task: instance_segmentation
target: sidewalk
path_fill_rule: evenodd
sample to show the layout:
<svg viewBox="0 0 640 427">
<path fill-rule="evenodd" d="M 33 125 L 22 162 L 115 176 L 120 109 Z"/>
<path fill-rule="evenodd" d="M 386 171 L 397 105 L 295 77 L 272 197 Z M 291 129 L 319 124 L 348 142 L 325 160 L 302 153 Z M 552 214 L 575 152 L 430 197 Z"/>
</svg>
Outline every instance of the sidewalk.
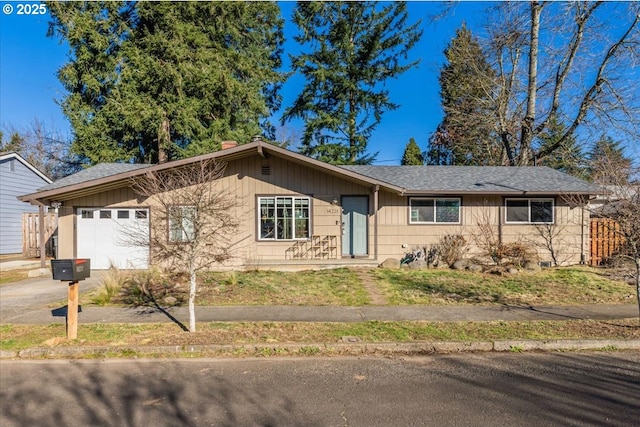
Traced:
<svg viewBox="0 0 640 427">
<path fill-rule="evenodd" d="M 234 306 L 196 307 L 196 317 L 199 322 L 250 322 L 267 321 L 290 322 L 356 322 L 379 321 L 428 321 L 441 322 L 464 321 L 497 321 L 564 320 L 586 319 L 607 320 L 638 317 L 638 309 L 635 304 L 622 305 L 541 306 L 372 306 L 350 307 L 326 306 Z M 169 308 L 166 313 L 152 307 L 131 308 L 87 306 L 83 308 L 79 316 L 79 323 L 148 323 L 171 322 L 169 315 L 184 323 L 188 323 L 188 311 L 186 307 Z M 10 309 L 0 308 L 0 323 L 25 324 L 39 324 L 64 323 L 65 317 L 53 317 L 52 308 L 21 307 Z"/>
</svg>

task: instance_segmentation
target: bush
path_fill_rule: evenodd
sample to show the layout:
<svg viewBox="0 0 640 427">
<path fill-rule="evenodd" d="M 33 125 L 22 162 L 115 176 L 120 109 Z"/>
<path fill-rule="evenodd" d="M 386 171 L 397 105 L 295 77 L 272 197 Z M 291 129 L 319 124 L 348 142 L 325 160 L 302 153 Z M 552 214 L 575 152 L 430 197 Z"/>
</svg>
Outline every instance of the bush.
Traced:
<svg viewBox="0 0 640 427">
<path fill-rule="evenodd" d="M 91 303 L 102 306 L 115 302 L 127 278 L 127 275 L 120 270 L 116 266 L 111 266 L 106 275 L 102 278 L 101 287 L 96 290 L 95 294 L 91 296 Z"/>
<path fill-rule="evenodd" d="M 457 261 L 463 258 L 468 250 L 466 239 L 461 235 L 454 235 L 450 234 L 442 237 L 435 248 L 441 260 L 451 267 L 456 261 Z"/>
<path fill-rule="evenodd" d="M 496 259 L 499 260 L 498 265 L 502 265 L 502 260 L 506 259 L 509 263 L 521 268 L 529 261 L 538 259 L 537 251 L 529 245 L 519 242 L 512 242 L 514 243 L 500 244 L 496 249 Z"/>
<path fill-rule="evenodd" d="M 176 273 L 166 273 L 157 268 L 152 268 L 148 270 L 136 272 L 130 275 L 124 283 L 120 294 L 120 298 L 123 303 L 136 306 L 159 305 L 181 305 L 188 299 L 188 293 L 184 285 L 186 279 L 184 274 Z"/>
</svg>

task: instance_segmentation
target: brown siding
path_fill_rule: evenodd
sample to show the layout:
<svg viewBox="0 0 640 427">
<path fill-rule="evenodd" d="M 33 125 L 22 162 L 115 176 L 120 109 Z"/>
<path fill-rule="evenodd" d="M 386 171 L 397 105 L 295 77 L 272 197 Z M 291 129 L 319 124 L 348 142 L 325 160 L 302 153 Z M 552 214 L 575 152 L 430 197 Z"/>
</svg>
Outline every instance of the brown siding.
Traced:
<svg viewBox="0 0 640 427">
<path fill-rule="evenodd" d="M 419 225 L 409 224 L 409 213 L 408 198 L 388 193 L 382 193 L 380 200 L 379 235 L 379 258 L 383 260 L 389 257 L 401 258 L 407 252 L 416 247 L 429 247 L 436 244 L 445 234 L 462 234 L 470 244 L 470 255 L 480 255 L 480 250 L 475 242 L 478 231 L 477 224 L 486 220 L 493 224 L 495 232 L 502 234 L 503 243 L 522 242 L 537 250 L 540 260 L 552 262 L 551 254 L 544 243 L 543 235 L 551 235 L 557 259 L 561 264 L 574 264 L 580 262 L 582 255 L 586 252 L 588 237 L 582 235 L 588 232 L 585 228 L 582 209 L 570 207 L 560 200 L 556 200 L 555 209 L 555 223 L 551 226 L 523 224 L 504 224 L 504 200 L 501 196 L 469 195 L 462 196 L 461 224 L 452 225 L 434 224 L 423 224 Z"/>
<path fill-rule="evenodd" d="M 259 265 L 261 261 L 285 260 L 285 251 L 295 242 L 289 241 L 257 241 L 257 196 L 280 195 L 311 195 L 311 235 L 337 236 L 339 255 L 341 251 L 341 227 L 342 217 L 340 207 L 332 204 L 332 200 L 348 195 L 369 195 L 369 259 L 374 257 L 374 198 L 370 187 L 358 184 L 283 158 L 272 156 L 264 159 L 256 155 L 233 160 L 228 164 L 225 175 L 220 181 L 220 186 L 235 194 L 239 205 L 235 212 L 240 221 L 237 250 L 232 265 Z M 410 225 L 408 218 L 409 214 L 408 197 L 380 190 L 378 217 L 378 257 L 380 261 L 390 257 L 400 258 L 413 247 L 435 245 L 445 234 L 462 234 L 473 245 L 478 222 L 485 216 L 501 231 L 505 242 L 517 241 L 540 242 L 540 230 L 535 225 L 521 225 L 503 224 L 504 200 L 499 196 L 482 196 L 468 195 L 462 197 L 461 224 L 449 225 Z M 60 211 L 59 228 L 59 257 L 73 257 L 75 253 L 74 221 L 76 207 L 120 207 L 153 206 L 153 200 L 138 201 L 130 188 L 125 187 L 66 201 Z M 588 238 L 582 236 L 583 231 L 588 234 L 582 209 L 573 209 L 556 199 L 555 214 L 556 223 L 552 227 L 553 232 L 558 233 L 557 242 L 563 263 L 575 263 L 580 261 L 581 254 L 588 250 Z M 537 249 L 541 260 L 550 260 L 549 252 L 541 247 Z M 269 168 L 270 175 L 261 175 L 265 166 Z M 479 252 L 476 246 L 471 253 Z"/>
</svg>

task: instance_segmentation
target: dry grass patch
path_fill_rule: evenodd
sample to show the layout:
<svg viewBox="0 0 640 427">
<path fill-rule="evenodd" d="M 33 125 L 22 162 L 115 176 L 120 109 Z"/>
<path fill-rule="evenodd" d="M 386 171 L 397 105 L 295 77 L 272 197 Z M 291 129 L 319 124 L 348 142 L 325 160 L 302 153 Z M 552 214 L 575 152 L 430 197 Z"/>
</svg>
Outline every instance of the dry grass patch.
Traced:
<svg viewBox="0 0 640 427">
<path fill-rule="evenodd" d="M 239 272 L 229 272 L 225 273 L 215 272 L 204 273 L 200 275 L 197 301 L 198 305 L 304 305 L 313 306 L 358 306 L 370 304 L 368 295 L 356 273 L 349 269 L 343 268 L 332 270 L 292 272 L 259 271 Z"/>
<path fill-rule="evenodd" d="M 17 351 L 25 348 L 55 346 L 177 346 L 211 344 L 227 345 L 291 343 L 337 343 L 344 336 L 356 336 L 363 342 L 459 341 L 520 339 L 640 339 L 640 327 L 637 319 L 606 321 L 591 320 L 510 322 L 504 321 L 480 322 L 387 322 L 331 323 L 273 322 L 229 323 L 215 322 L 198 324 L 198 333 L 184 333 L 173 323 L 131 325 L 127 324 L 98 324 L 78 325 L 78 340 L 70 342 L 58 337 L 65 337 L 65 328 L 63 324 L 27 326 L 19 325 L 1 325 L 0 349 Z"/>
<path fill-rule="evenodd" d="M 594 269 L 586 267 L 549 268 L 540 272 L 523 272 L 501 276 L 485 273 L 478 273 L 444 270 L 392 270 L 380 269 L 375 271 L 375 275 L 390 304 L 400 305 L 415 304 L 438 305 L 501 304 L 557 305 L 634 303 L 634 289 L 624 282 L 611 280 L 601 275 Z"/>
<path fill-rule="evenodd" d="M 15 269 L 4 271 L 0 271 L 0 285 L 2 285 L 20 281 L 28 278 L 28 273 L 31 269 Z"/>
</svg>

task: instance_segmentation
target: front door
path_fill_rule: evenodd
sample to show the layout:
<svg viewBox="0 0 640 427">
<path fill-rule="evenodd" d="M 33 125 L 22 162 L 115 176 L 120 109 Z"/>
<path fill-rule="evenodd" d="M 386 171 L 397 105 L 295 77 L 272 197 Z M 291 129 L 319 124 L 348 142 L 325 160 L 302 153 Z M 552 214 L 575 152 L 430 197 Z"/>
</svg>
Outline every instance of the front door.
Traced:
<svg viewBox="0 0 640 427">
<path fill-rule="evenodd" d="M 344 196 L 342 199 L 342 220 L 343 224 L 342 251 L 342 256 L 366 256 L 368 252 L 367 225 L 368 221 L 368 204 L 369 206 L 368 196 Z"/>
</svg>

